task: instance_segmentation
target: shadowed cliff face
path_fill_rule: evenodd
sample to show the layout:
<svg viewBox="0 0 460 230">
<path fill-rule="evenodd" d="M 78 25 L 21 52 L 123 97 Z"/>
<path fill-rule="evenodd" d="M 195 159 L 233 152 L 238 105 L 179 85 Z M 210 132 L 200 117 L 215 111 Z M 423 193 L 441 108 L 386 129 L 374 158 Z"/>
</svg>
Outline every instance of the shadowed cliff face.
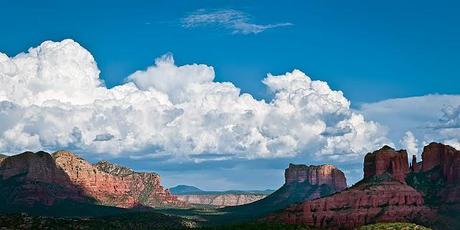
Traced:
<svg viewBox="0 0 460 230">
<path fill-rule="evenodd" d="M 408 165 L 407 153 L 403 150 L 397 151 L 386 146 L 381 149 L 366 155 L 364 161 L 364 178 L 354 186 L 342 192 L 326 197 L 293 205 L 278 213 L 269 216 L 264 220 L 273 221 L 279 221 L 287 223 L 302 223 L 328 229 L 352 229 L 366 224 L 380 222 L 394 222 L 398 221 L 418 223 L 431 226 L 437 229 L 459 229 L 460 225 L 458 218 L 460 211 L 460 152 L 449 146 L 437 143 L 432 143 L 425 147 L 422 155 L 423 161 L 418 163 L 414 157 L 410 169 Z"/>
<path fill-rule="evenodd" d="M 45 152 L 28 152 L 5 158 L 0 164 L 0 175 L 1 191 L 5 198 L 4 202 L 14 205 L 51 205 L 60 200 L 71 200 L 81 202 L 128 208 L 144 206 L 149 207 L 186 206 L 185 202 L 180 201 L 161 186 L 159 175 L 154 173 L 138 173 L 130 169 L 104 162 L 93 165 L 85 160 L 69 152 L 60 151 L 51 155 Z"/>
<path fill-rule="evenodd" d="M 32 205 L 36 203 L 47 205 L 52 205 L 58 200 L 71 200 L 83 202 L 91 199 L 86 197 L 78 186 L 71 183 L 70 179 L 64 171 L 56 165 L 53 158 L 47 152 L 40 152 L 34 153 L 30 152 L 26 152 L 21 154 L 5 158 L 0 164 L 0 192 L 2 196 L 2 202 L 6 205 L 12 205 L 16 204 L 27 205 Z"/>
<path fill-rule="evenodd" d="M 285 171 L 285 183 L 282 187 L 263 199 L 249 204 L 226 209 L 225 210 L 230 212 L 239 213 L 239 215 L 249 218 L 260 217 L 274 211 L 282 209 L 292 204 L 329 195 L 342 190 L 346 188 L 346 179 L 343 172 L 331 165 L 310 166 L 304 165 L 298 165 L 290 164 L 288 168 Z"/>
</svg>

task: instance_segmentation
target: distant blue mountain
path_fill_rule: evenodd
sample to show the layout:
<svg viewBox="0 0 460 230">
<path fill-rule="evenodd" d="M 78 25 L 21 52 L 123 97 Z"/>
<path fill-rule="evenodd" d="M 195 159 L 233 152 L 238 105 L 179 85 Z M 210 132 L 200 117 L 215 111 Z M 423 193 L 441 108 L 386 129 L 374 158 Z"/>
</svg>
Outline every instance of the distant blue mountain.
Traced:
<svg viewBox="0 0 460 230">
<path fill-rule="evenodd" d="M 257 194 L 268 195 L 274 192 L 274 190 L 252 190 L 246 191 L 238 190 L 218 191 L 205 191 L 198 188 L 194 186 L 184 185 L 178 185 L 169 189 L 172 194 L 177 195 L 210 195 L 231 194 Z"/>
<path fill-rule="evenodd" d="M 178 185 L 169 189 L 172 194 L 176 195 L 193 194 L 198 194 L 204 191 L 196 187 L 187 185 Z"/>
</svg>

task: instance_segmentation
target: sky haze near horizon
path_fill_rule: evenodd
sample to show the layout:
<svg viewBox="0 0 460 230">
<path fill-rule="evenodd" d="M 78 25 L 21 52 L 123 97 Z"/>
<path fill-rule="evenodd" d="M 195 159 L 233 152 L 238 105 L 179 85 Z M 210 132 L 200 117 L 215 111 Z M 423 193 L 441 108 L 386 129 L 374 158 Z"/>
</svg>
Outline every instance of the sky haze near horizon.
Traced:
<svg viewBox="0 0 460 230">
<path fill-rule="evenodd" d="M 0 52 L 8 56 L 0 59 L 0 112 L 7 114 L 0 123 L 0 152 L 32 148 L 58 149 L 70 148 L 93 161 L 106 158 L 137 169 L 158 171 L 167 186 L 197 181 L 195 185 L 204 189 L 256 189 L 275 188 L 283 182 L 283 170 L 290 163 L 334 163 L 346 171 L 350 183 L 356 182 L 362 174 L 362 157 L 377 146 L 387 143 L 399 148 L 409 148 L 411 153 L 420 155 L 422 145 L 431 141 L 442 141 L 459 148 L 460 100 L 459 68 L 460 58 L 460 4 L 454 1 L 389 1 L 383 2 L 343 1 L 251 1 L 132 1 L 128 3 L 119 1 L 5 1 L 0 1 Z M 62 46 L 50 44 L 43 50 L 22 59 L 12 60 L 16 55 L 49 40 L 59 42 L 72 38 L 80 47 L 69 42 Z M 54 82 L 57 88 L 67 89 L 65 83 L 75 79 L 75 94 L 69 95 L 54 88 L 52 84 L 61 71 L 70 69 L 61 82 Z M 154 114 L 161 118 L 161 122 L 129 123 L 134 119 L 139 119 L 139 115 Z M 191 99 L 209 103 L 217 112 L 210 113 L 205 109 L 196 111 Z M 77 119 L 64 124 L 45 118 L 63 115 L 67 111 Z M 39 78 L 49 80 L 49 84 L 38 85 L 33 79 L 24 85 L 13 79 L 27 79 L 35 74 Z M 12 118 L 17 114 L 40 113 L 44 118 L 18 120 Z M 88 111 L 106 118 L 87 118 L 88 127 L 76 118 L 90 116 Z M 150 135 L 142 126 L 166 133 L 162 136 L 139 137 Z M 203 143 L 192 138 L 199 132 L 203 139 L 218 136 L 216 140 Z M 97 100 L 110 100 L 114 107 L 110 109 L 98 104 Z M 41 65 L 50 72 L 29 71 L 28 67 Z M 119 109 L 128 119 L 118 119 L 111 111 Z M 217 127 L 233 127 L 227 130 L 205 133 Z M 69 96 L 68 101 L 55 104 L 46 101 L 58 100 Z M 22 142 L 12 141 L 25 134 L 29 141 Z M 182 134 L 184 138 L 172 143 L 169 138 Z M 195 126 L 189 124 L 197 118 L 203 123 Z M 26 92 L 9 90 L 15 87 L 30 90 Z M 114 141 L 118 141 L 118 149 L 110 149 Z M 173 160 L 182 157 L 192 160 L 180 162 Z M 53 90 L 38 96 L 39 90 Z M 78 63 L 78 68 L 69 67 L 69 63 Z M 312 92 L 317 93 L 317 98 L 307 97 Z M 142 113 L 130 111 L 128 104 Z M 238 122 L 245 119 L 254 123 L 249 124 Z M 226 106 L 235 112 L 218 109 Z M 107 129 L 102 128 L 114 123 L 118 125 Z M 246 136 L 252 137 L 251 141 L 239 139 Z M 45 131 L 50 123 L 54 131 Z M 89 84 L 95 91 L 85 91 Z M 217 100 L 210 103 L 207 95 Z M 276 124 L 293 129 L 284 130 Z M 375 142 L 365 139 L 368 134 Z M 150 100 L 141 101 L 139 95 Z M 274 180 L 260 180 L 268 176 Z M 37 62 L 27 61 L 38 57 Z M 322 141 L 313 142 L 318 136 Z M 81 50 L 87 50 L 91 57 Z"/>
</svg>

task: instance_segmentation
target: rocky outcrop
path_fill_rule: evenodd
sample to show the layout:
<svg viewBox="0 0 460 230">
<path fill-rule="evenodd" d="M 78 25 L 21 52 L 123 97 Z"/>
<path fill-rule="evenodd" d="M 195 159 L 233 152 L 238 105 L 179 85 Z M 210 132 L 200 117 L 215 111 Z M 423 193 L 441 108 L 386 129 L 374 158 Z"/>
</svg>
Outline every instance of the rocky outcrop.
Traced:
<svg viewBox="0 0 460 230">
<path fill-rule="evenodd" d="M 334 229 L 352 229 L 367 224 L 378 222 L 395 222 L 399 221 L 410 222 L 425 223 L 434 219 L 434 215 L 432 210 L 424 205 L 424 201 L 423 194 L 405 183 L 406 176 L 409 171 L 407 153 L 403 150 L 397 151 L 387 146 L 381 149 L 366 155 L 364 161 L 364 179 L 347 190 L 326 197 L 297 204 L 291 206 L 281 212 L 269 216 L 264 220 L 298 224 L 306 224 L 321 228 Z"/>
<path fill-rule="evenodd" d="M 0 165 L 2 161 L 6 158 L 7 158 L 7 156 L 2 154 L 0 154 Z"/>
<path fill-rule="evenodd" d="M 345 177 L 343 172 L 339 170 L 333 165 L 322 165 L 318 166 L 310 165 L 311 166 L 301 165 L 289 164 L 289 167 L 285 171 L 285 184 L 288 185 L 294 183 L 300 183 L 307 182 L 312 185 L 328 185 L 336 191 L 344 190 L 347 186 Z"/>
<path fill-rule="evenodd" d="M 286 223 L 298 224 L 302 223 L 320 228 L 335 229 L 353 229 L 364 224 L 379 222 L 403 222 L 422 221 L 430 217 L 430 210 L 424 206 L 423 198 L 421 194 L 411 187 L 395 181 L 383 182 L 378 185 L 370 186 L 363 184 L 332 196 L 314 200 L 291 206 L 279 214 L 270 215 L 266 220 L 273 221 L 280 221 Z"/>
<path fill-rule="evenodd" d="M 448 145 L 444 145 L 439 143 L 432 143 L 427 146 L 425 146 L 422 155 L 422 172 L 427 172 L 435 168 L 435 167 L 439 167 L 441 171 L 443 176 L 448 184 L 460 185 L 460 152 L 454 148 Z"/>
<path fill-rule="evenodd" d="M 161 186 L 159 174 L 153 173 L 139 173 L 127 168 L 103 161 L 93 165 L 81 158 L 69 152 L 64 151 L 60 151 L 53 154 L 55 160 L 57 165 L 64 170 L 74 184 L 80 186 L 87 195 L 93 197 L 102 204 L 119 207 L 130 208 L 138 206 L 157 207 L 182 205 L 186 205 Z"/>
<path fill-rule="evenodd" d="M 45 152 L 39 152 L 35 153 L 29 152 L 6 158 L 0 165 L 0 173 L 1 193 L 10 196 L 10 202 L 32 205 L 37 204 L 51 205 L 58 200 L 71 200 L 127 208 L 147 206 L 148 207 L 181 206 L 187 205 L 161 186 L 159 175 L 154 173 L 139 173 L 127 168 L 109 163 L 105 161 L 93 165 L 87 161 L 67 151 L 59 151 L 51 155 Z"/>
<path fill-rule="evenodd" d="M 192 204 L 196 204 L 216 206 L 220 207 L 235 206 L 247 204 L 260 200 L 268 195 L 256 194 L 225 194 L 205 195 L 191 194 L 189 195 L 177 195 L 178 199 L 185 202 Z"/>
<path fill-rule="evenodd" d="M 437 143 L 432 143 L 424 147 L 422 155 L 422 162 L 417 164 L 420 169 L 408 175 L 408 183 L 423 193 L 426 200 L 430 206 L 441 209 L 445 209 L 449 206 L 454 208 L 456 212 L 460 212 L 460 151 L 450 146 Z"/>
<path fill-rule="evenodd" d="M 1 195 L 0 203 L 4 203 L 4 205 L 20 204 L 21 205 L 30 205 L 37 203 L 48 205 L 52 205 L 58 200 L 66 200 L 85 201 L 89 199 L 82 194 L 81 189 L 71 183 L 67 174 L 55 164 L 54 160 L 48 153 L 42 152 L 32 153 L 34 152 L 26 152 L 21 154 L 5 158 L 0 164 L 0 197 Z"/>
<path fill-rule="evenodd" d="M 413 154 L 412 159 L 410 166 L 411 172 L 419 172 L 421 169 L 421 161 L 419 164 L 417 161 L 416 155 L 414 155 Z"/>
<path fill-rule="evenodd" d="M 341 191 L 346 188 L 346 180 L 343 172 L 331 165 L 310 166 L 304 165 L 298 165 L 290 164 L 288 168 L 285 171 L 285 182 L 283 186 L 263 199 L 245 205 L 227 208 L 225 211 L 238 213 L 245 216 L 245 218 L 258 218 L 271 212 L 285 208 L 292 204 L 325 196 Z"/>
<path fill-rule="evenodd" d="M 290 164 L 289 166 L 285 171 L 285 184 L 279 189 L 264 199 L 254 203 L 255 204 L 265 203 L 274 208 L 282 208 L 294 203 L 318 198 L 324 196 L 346 189 L 346 179 L 343 172 L 332 165 L 309 165 L 311 166 Z"/>
<path fill-rule="evenodd" d="M 372 153 L 368 153 L 364 159 L 364 179 L 385 174 L 386 173 L 391 175 L 395 179 L 401 182 L 401 183 L 405 183 L 405 178 L 409 170 L 407 152 L 404 150 L 395 151 L 395 150 L 388 146 L 384 146 L 383 148 Z"/>
</svg>

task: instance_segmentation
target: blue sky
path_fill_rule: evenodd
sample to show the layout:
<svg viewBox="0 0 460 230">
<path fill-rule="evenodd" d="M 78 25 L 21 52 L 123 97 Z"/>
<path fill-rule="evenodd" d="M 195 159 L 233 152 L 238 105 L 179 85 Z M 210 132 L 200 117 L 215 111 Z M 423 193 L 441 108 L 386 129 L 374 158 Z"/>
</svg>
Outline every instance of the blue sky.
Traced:
<svg viewBox="0 0 460 230">
<path fill-rule="evenodd" d="M 91 51 L 97 61 L 104 80 L 109 87 L 121 83 L 128 74 L 151 65 L 156 57 L 168 52 L 174 53 L 177 64 L 204 63 L 215 66 L 217 81 L 230 81 L 244 90 L 260 97 L 266 97 L 265 89 L 260 82 L 267 73 L 281 74 L 297 67 L 313 78 L 327 81 L 333 88 L 342 90 L 353 103 L 368 102 L 389 98 L 415 96 L 431 93 L 459 93 L 460 85 L 450 83 L 459 76 L 460 30 L 458 26 L 460 5 L 454 1 L 388 1 L 382 2 L 366 1 L 262 1 L 153 1 L 2 1 L 1 6 L 0 24 L 3 32 L 0 41 L 1 50 L 12 56 L 46 40 L 60 40 L 71 37 Z M 294 25 L 270 29 L 258 34 L 233 34 L 228 30 L 211 26 L 188 29 L 180 26 L 180 19 L 199 9 L 235 9 L 249 14 L 252 23 L 265 24 L 289 22 Z"/>
<path fill-rule="evenodd" d="M 447 116 L 448 125 L 457 122 L 455 112 L 444 114 L 445 106 L 460 106 L 459 92 L 460 62 L 460 4 L 454 1 L 260 1 L 42 1 L 0 0 L 0 51 L 11 57 L 47 40 L 60 41 L 67 38 L 73 39 L 90 52 L 96 61 L 101 72 L 100 76 L 108 88 L 124 84 L 127 77 L 134 72 L 152 66 L 156 58 L 168 53 L 173 53 L 176 66 L 194 63 L 202 63 L 214 68 L 216 82 L 232 82 L 236 87 L 258 99 L 272 100 L 273 96 L 262 82 L 269 73 L 280 75 L 298 68 L 313 79 L 327 82 L 333 90 L 341 90 L 350 102 L 353 109 L 364 114 L 365 118 L 380 123 L 388 128 L 388 136 L 392 143 L 399 145 L 406 132 L 411 131 L 418 140 L 418 149 L 423 142 L 439 139 L 427 127 L 436 122 L 443 116 Z M 299 155 L 278 159 L 227 160 L 207 163 L 181 163 L 142 161 L 115 156 L 114 161 L 142 170 L 155 170 L 160 172 L 168 186 L 202 178 L 196 185 L 209 189 L 253 189 L 272 188 L 282 184 L 282 170 L 289 162 L 304 163 L 317 163 L 309 157 Z M 347 162 L 333 162 L 348 170 L 353 182 L 361 175 L 361 160 Z M 457 144 L 458 137 L 445 130 L 445 139 Z M 423 104 L 427 110 L 434 108 L 431 112 L 417 112 Z M 267 174 L 276 178 L 270 181 L 260 180 Z M 430 94 L 443 94 L 435 99 L 425 96 Z M 102 159 L 103 155 L 90 156 L 91 160 Z M 395 98 L 406 98 L 406 101 L 394 101 Z M 85 152 L 85 148 L 76 151 Z M 324 160 L 319 163 L 329 163 Z"/>
</svg>

